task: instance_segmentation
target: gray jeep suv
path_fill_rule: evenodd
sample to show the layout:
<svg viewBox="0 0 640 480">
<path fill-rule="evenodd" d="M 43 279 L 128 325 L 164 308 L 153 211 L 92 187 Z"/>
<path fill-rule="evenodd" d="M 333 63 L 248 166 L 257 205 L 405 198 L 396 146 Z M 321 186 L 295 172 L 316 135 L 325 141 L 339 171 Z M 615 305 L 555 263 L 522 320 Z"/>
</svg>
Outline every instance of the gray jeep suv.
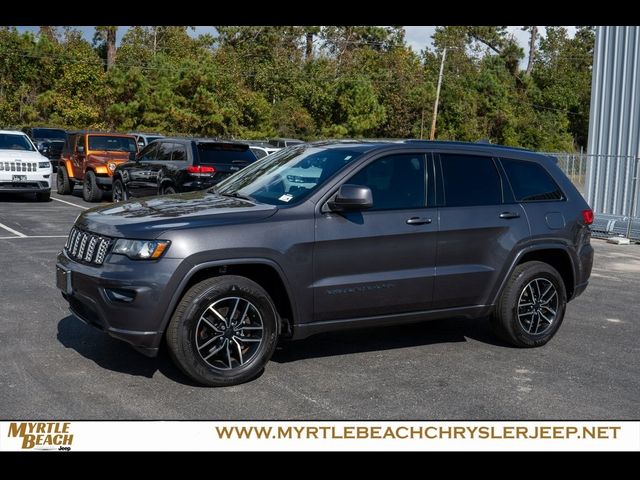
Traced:
<svg viewBox="0 0 640 480">
<path fill-rule="evenodd" d="M 134 200 L 88 210 L 78 218 L 57 261 L 57 283 L 75 316 L 129 343 L 148 356 L 155 356 L 165 337 L 171 357 L 188 376 L 203 384 L 214 386 L 232 385 L 252 379 L 263 370 L 280 338 L 299 339 L 323 331 L 454 317 L 489 317 L 495 330 L 505 341 L 520 347 L 537 347 L 549 342 L 562 323 L 567 302 L 585 291 L 593 262 L 589 224 L 594 220 L 591 209 L 551 157 L 520 149 L 473 143 L 412 141 L 397 142 L 349 141 L 293 145 L 232 175 L 210 190 Z"/>
</svg>

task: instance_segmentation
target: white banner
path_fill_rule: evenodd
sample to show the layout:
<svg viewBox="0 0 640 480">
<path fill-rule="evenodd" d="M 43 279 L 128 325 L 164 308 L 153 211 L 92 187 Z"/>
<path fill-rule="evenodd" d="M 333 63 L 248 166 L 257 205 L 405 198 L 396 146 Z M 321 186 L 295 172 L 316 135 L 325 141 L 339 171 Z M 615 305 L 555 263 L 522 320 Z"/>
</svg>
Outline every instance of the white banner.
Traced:
<svg viewBox="0 0 640 480">
<path fill-rule="evenodd" d="M 201 421 L 2 421 L 0 425 L 0 451 L 297 451 L 557 451 L 640 451 L 640 422 L 608 421 L 323 421 Z"/>
</svg>

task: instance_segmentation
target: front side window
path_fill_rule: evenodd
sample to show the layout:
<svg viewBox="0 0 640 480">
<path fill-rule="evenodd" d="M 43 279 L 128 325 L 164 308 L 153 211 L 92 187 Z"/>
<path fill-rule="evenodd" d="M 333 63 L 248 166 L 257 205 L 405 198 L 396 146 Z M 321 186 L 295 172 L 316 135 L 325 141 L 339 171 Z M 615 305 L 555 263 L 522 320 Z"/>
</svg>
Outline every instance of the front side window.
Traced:
<svg viewBox="0 0 640 480">
<path fill-rule="evenodd" d="M 156 158 L 158 148 L 158 144 L 157 143 L 156 144 L 152 144 L 145 147 L 140 153 L 140 157 L 139 155 L 140 160 L 155 160 Z"/>
<path fill-rule="evenodd" d="M 559 200 L 563 199 L 563 193 L 555 182 L 542 166 L 532 162 L 507 159 L 501 159 L 501 161 L 513 190 L 516 201 L 521 202 L 541 201 L 550 200 Z"/>
<path fill-rule="evenodd" d="M 158 148 L 158 152 L 156 158 L 159 161 L 170 161 L 172 153 L 173 147 L 173 143 L 163 142 L 159 142 Z"/>
<path fill-rule="evenodd" d="M 125 137 L 102 135 L 89 135 L 88 140 L 88 149 L 94 151 L 116 151 L 132 153 L 137 151 L 137 145 L 134 137 Z"/>
<path fill-rule="evenodd" d="M 275 205 L 290 205 L 303 200 L 315 191 L 337 172 L 361 156 L 370 147 L 332 148 L 307 145 L 300 145 L 286 148 L 260 160 L 241 170 L 218 184 L 213 190 L 222 194 L 243 196 L 252 198 L 259 202 Z"/>
<path fill-rule="evenodd" d="M 22 134 L 16 134 L 2 133 L 0 136 L 0 150 L 6 150 L 29 151 L 35 151 L 34 147 L 26 135 Z"/>
<path fill-rule="evenodd" d="M 495 205 L 502 203 L 502 189 L 501 180 L 492 158 L 478 155 L 456 154 L 440 154 L 444 188 L 445 202 L 446 206 L 462 206 Z"/>
<path fill-rule="evenodd" d="M 384 157 L 374 161 L 366 166 L 352 177 L 345 183 L 370 187 L 372 193 L 373 205 L 369 210 L 415 209 L 426 207 L 426 177 L 424 155 L 416 154 L 405 154 Z"/>
</svg>

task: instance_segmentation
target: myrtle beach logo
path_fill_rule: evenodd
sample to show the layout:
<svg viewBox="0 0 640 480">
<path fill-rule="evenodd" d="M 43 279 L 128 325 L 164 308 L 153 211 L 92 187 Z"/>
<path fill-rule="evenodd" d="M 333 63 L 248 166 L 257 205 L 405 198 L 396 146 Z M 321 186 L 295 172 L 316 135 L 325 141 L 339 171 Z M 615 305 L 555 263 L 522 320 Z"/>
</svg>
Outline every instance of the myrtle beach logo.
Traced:
<svg viewBox="0 0 640 480">
<path fill-rule="evenodd" d="M 12 422 L 9 426 L 8 438 L 22 438 L 21 449 L 50 450 L 55 450 L 70 451 L 73 440 L 73 435 L 70 431 L 70 422 Z"/>
</svg>

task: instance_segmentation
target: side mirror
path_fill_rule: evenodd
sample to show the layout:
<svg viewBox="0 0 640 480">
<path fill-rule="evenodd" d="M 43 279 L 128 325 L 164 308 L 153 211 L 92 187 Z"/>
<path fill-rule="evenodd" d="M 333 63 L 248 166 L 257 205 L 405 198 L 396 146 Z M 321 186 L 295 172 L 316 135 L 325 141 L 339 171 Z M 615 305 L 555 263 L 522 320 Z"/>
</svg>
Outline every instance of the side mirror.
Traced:
<svg viewBox="0 0 640 480">
<path fill-rule="evenodd" d="M 352 211 L 366 209 L 372 207 L 373 202 L 371 189 L 369 187 L 349 184 L 343 184 L 340 188 L 334 199 L 328 202 L 328 206 L 330 210 L 338 212 L 343 211 Z"/>
<path fill-rule="evenodd" d="M 78 145 L 77 148 L 77 153 L 82 154 L 84 154 L 84 146 L 80 145 Z"/>
</svg>

